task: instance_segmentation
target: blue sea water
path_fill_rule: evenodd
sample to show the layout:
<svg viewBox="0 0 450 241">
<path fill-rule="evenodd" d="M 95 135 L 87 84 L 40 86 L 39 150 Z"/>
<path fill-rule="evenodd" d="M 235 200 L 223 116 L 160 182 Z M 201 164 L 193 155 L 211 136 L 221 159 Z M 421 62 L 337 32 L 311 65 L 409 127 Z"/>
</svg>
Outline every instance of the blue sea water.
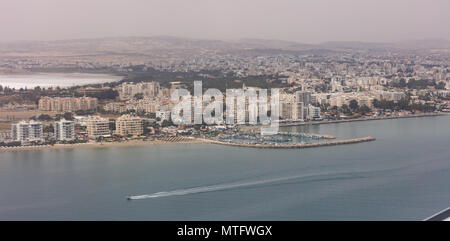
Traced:
<svg viewBox="0 0 450 241">
<path fill-rule="evenodd" d="M 155 145 L 142 147 L 113 147 L 0 152 L 0 220 L 421 220 L 441 210 L 450 206 L 450 116 L 356 122 L 286 128 L 282 130 L 335 135 L 341 139 L 370 136 L 377 137 L 376 141 L 356 144 L 304 149 L 257 149 L 205 144 Z M 126 201 L 128 195 L 150 195 L 138 200 Z"/>
</svg>

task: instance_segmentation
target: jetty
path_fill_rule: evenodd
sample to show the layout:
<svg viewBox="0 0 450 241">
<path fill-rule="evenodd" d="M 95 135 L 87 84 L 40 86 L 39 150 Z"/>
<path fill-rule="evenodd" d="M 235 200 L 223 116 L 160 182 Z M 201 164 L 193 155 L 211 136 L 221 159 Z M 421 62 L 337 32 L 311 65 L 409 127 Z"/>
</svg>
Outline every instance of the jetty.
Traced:
<svg viewBox="0 0 450 241">
<path fill-rule="evenodd" d="M 337 138 L 331 135 L 318 134 L 306 133 L 301 133 L 283 132 L 278 132 L 278 135 L 290 136 L 301 137 L 305 137 L 317 139 L 335 139 Z"/>
<path fill-rule="evenodd" d="M 310 148 L 315 147 L 332 146 L 337 145 L 352 144 L 373 141 L 377 139 L 369 136 L 367 137 L 357 138 L 351 139 L 331 141 L 327 141 L 314 143 L 282 144 L 253 144 L 239 143 L 235 143 L 213 140 L 208 139 L 204 141 L 206 142 L 216 144 L 232 146 L 241 147 L 253 148 L 276 149 L 291 149 Z"/>
</svg>

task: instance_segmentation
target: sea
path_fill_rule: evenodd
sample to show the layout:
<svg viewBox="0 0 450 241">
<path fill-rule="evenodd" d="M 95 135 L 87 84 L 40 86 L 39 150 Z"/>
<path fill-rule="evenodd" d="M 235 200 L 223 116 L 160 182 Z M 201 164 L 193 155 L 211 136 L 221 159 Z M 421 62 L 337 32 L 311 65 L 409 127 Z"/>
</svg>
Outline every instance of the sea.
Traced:
<svg viewBox="0 0 450 241">
<path fill-rule="evenodd" d="M 439 116 L 315 125 L 283 128 L 283 131 L 315 133 L 333 135 L 341 139 L 371 136 L 375 137 L 377 141 L 354 144 L 304 149 L 259 149 L 208 144 L 175 144 L 126 147 L 109 147 L 0 152 L 0 220 L 422 220 L 450 206 L 450 116 Z"/>
<path fill-rule="evenodd" d="M 4 74 L 0 75 L 0 83 L 3 87 L 16 88 L 16 89 L 25 88 L 31 89 L 37 87 L 37 86 L 46 88 L 51 87 L 62 87 L 62 88 L 74 86 L 78 86 L 90 84 L 99 84 L 109 82 L 113 82 L 121 80 L 123 77 L 113 75 L 105 74 L 74 73 L 34 73 L 30 74 Z"/>
</svg>

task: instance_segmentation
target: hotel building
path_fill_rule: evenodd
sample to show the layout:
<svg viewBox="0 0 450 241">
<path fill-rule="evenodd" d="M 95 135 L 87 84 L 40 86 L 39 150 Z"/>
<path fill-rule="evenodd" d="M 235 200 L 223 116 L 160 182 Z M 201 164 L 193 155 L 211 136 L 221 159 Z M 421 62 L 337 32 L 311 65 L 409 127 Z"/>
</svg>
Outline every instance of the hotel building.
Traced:
<svg viewBox="0 0 450 241">
<path fill-rule="evenodd" d="M 142 135 L 143 131 L 143 119 L 140 118 L 135 116 L 129 115 L 123 115 L 117 119 L 116 122 L 116 134 L 120 135 L 125 136 L 129 135 L 136 136 Z"/>
<path fill-rule="evenodd" d="M 98 116 L 90 116 L 86 122 L 88 137 L 92 139 L 95 139 L 99 137 L 102 137 L 110 135 L 109 124 L 109 120 Z"/>
<path fill-rule="evenodd" d="M 61 141 L 67 141 L 75 139 L 75 134 L 74 132 L 75 126 L 73 121 L 68 121 L 64 119 L 61 120 L 56 122 L 55 123 L 55 134 L 56 140 Z"/>
<path fill-rule="evenodd" d="M 11 134 L 11 136 L 12 140 L 17 141 L 23 142 L 42 141 L 44 140 L 43 133 L 43 126 L 41 122 L 31 121 L 27 122 L 23 121 L 20 122 L 12 125 Z"/>
</svg>

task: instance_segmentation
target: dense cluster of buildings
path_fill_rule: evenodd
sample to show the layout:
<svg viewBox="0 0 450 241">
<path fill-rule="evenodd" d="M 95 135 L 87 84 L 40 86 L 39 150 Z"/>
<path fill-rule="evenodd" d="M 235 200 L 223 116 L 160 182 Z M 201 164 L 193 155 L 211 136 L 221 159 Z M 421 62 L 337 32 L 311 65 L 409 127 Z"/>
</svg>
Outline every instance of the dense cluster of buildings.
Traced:
<svg viewBox="0 0 450 241">
<path fill-rule="evenodd" d="M 317 91 L 308 84 L 304 82 L 301 86 L 302 91 L 290 91 L 290 89 L 281 89 L 279 114 L 281 121 L 297 121 L 318 120 L 323 118 L 321 106 L 327 106 L 327 108 L 349 106 L 352 100 L 356 101 L 359 106 L 365 106 L 369 108 L 373 108 L 373 100 L 381 100 L 397 102 L 407 97 L 407 92 L 396 89 L 387 89 L 380 84 L 385 84 L 386 79 L 372 78 L 366 78 L 359 83 L 372 87 L 355 91 L 344 91 L 341 84 L 332 82 L 333 91 L 323 92 Z M 144 82 L 131 84 L 127 83 L 122 84 L 119 88 L 123 101 L 116 101 L 105 104 L 104 108 L 107 112 L 120 114 L 129 113 L 151 113 L 160 120 L 169 119 L 171 109 L 178 102 L 170 100 L 170 90 L 166 93 L 163 88 L 159 87 L 159 93 L 142 96 L 138 99 L 133 97 L 131 93 L 135 94 L 143 93 L 141 87 L 146 85 L 145 89 L 149 88 Z M 413 90 L 409 95 L 413 101 L 421 102 L 418 97 L 425 94 L 420 91 Z M 248 104 L 248 98 L 246 98 L 245 121 L 249 122 Z M 252 87 L 246 87 L 244 84 L 242 90 L 254 90 L 258 92 L 260 88 Z M 448 91 L 439 91 L 440 96 L 447 96 Z M 123 94 L 123 90 L 135 89 L 127 94 Z M 155 82 L 150 82 L 150 85 L 155 85 Z M 234 114 L 235 120 L 237 115 L 238 114 Z M 208 103 L 204 103 L 203 107 Z"/>
<path fill-rule="evenodd" d="M 104 106 L 104 110 L 111 113 L 123 113 L 129 111 L 140 112 L 151 113 L 155 113 L 157 112 L 159 107 L 165 103 L 160 100 L 150 99 L 139 99 L 141 100 L 131 99 L 133 100 L 128 100 L 124 102 L 112 102 L 108 103 Z"/>
<path fill-rule="evenodd" d="M 22 121 L 12 125 L 11 134 L 8 138 L 12 141 L 21 142 L 21 143 L 44 142 L 45 139 L 43 127 L 43 123 L 38 121 Z M 75 139 L 75 125 L 73 121 L 68 121 L 63 119 L 58 121 L 54 122 L 55 140 L 60 141 L 70 141 Z"/>
<path fill-rule="evenodd" d="M 305 91 L 298 91 L 294 94 L 290 94 L 286 93 L 281 94 L 280 99 L 280 109 L 279 116 L 282 121 L 297 121 L 314 120 L 321 119 L 321 109 L 313 104 L 313 96 L 311 92 Z"/>
<path fill-rule="evenodd" d="M 365 106 L 372 108 L 373 100 L 377 100 L 398 101 L 406 97 L 405 93 L 401 91 L 376 89 L 353 92 L 342 92 L 338 91 L 332 92 L 317 92 L 308 88 L 307 85 L 302 85 L 307 90 L 291 92 L 282 90 L 280 97 L 280 111 L 279 115 L 282 121 L 301 121 L 322 119 L 322 115 L 320 106 L 324 105 L 332 107 L 341 107 L 344 105 L 350 105 L 350 101 L 356 100 L 359 106 Z M 167 119 L 170 115 L 170 111 L 177 102 L 171 101 L 170 96 L 159 93 L 158 98 L 152 97 L 145 97 L 141 99 L 137 99 L 130 96 L 121 94 L 121 96 L 127 96 L 127 100 L 119 102 L 110 102 L 104 105 L 105 111 L 112 113 L 127 113 L 131 112 L 142 113 L 154 113 L 158 119 Z M 259 91 L 259 88 L 242 86 L 244 91 L 251 90 Z M 249 119 L 248 112 L 248 99 L 247 97 L 245 112 L 247 123 Z M 125 83 L 119 89 L 129 89 L 131 84 Z M 142 86 L 138 83 L 131 86 Z M 138 91 L 132 93 L 142 93 Z M 377 84 L 380 82 L 372 82 Z"/>
<path fill-rule="evenodd" d="M 73 121 L 69 120 L 61 119 L 52 123 L 54 132 L 49 135 L 45 135 L 44 130 L 44 123 L 39 121 L 21 121 L 12 125 L 10 134 L 6 135 L 4 132 L 1 137 L 1 140 L 7 140 L 26 144 L 36 142 L 42 143 L 46 141 L 50 138 L 60 142 L 74 141 L 76 139 L 81 139 L 85 138 L 92 139 L 96 139 L 100 137 L 109 137 L 113 134 L 125 137 L 134 136 L 141 136 L 144 132 L 144 119 L 131 115 L 123 115 L 115 120 L 113 119 L 103 118 L 99 116 L 94 116 L 82 117 Z M 81 132 L 77 133 L 76 126 L 85 127 L 85 132 Z M 111 123 L 115 123 L 115 128 L 111 129 Z"/>
<path fill-rule="evenodd" d="M 332 107 L 334 106 L 341 107 L 344 105 L 349 105 L 351 100 L 356 100 L 360 106 L 366 106 L 370 108 L 372 107 L 373 100 L 379 100 L 394 101 L 396 102 L 407 97 L 404 92 L 392 91 L 374 90 L 376 91 L 351 92 L 347 93 L 316 93 L 312 95 L 312 103 L 322 105 L 326 104 Z"/>
<path fill-rule="evenodd" d="M 138 136 L 143 134 L 146 118 L 161 122 L 171 120 L 171 111 L 179 100 L 171 100 L 171 93 L 178 88 L 184 88 L 196 78 L 213 82 L 214 79 L 225 80 L 243 84 L 243 91 L 252 90 L 258 91 L 262 85 L 266 88 L 279 87 L 280 95 L 279 117 L 281 122 L 297 122 L 326 119 L 341 118 L 343 110 L 355 103 L 363 109 L 383 114 L 384 110 L 375 110 L 374 100 L 397 103 L 406 99 L 411 106 L 430 105 L 441 111 L 450 111 L 450 67 L 448 63 L 448 51 L 421 51 L 401 49 L 345 49 L 345 51 L 334 51 L 330 49 L 301 51 L 267 51 L 263 49 L 248 49 L 248 51 L 228 51 L 225 47 L 219 51 L 216 46 L 212 47 L 187 45 L 189 51 L 173 50 L 173 46 L 164 51 L 159 51 L 161 47 L 171 42 L 153 39 L 145 44 L 159 50 L 148 55 L 104 56 L 100 58 L 87 56 L 66 59 L 57 57 L 16 59 L 7 57 L 0 59 L 0 65 L 13 69 L 56 68 L 97 69 L 107 70 L 127 74 L 136 71 L 150 74 L 155 73 L 165 77 L 164 82 L 152 81 L 137 82 L 134 78 L 119 85 L 112 84 L 104 88 L 81 86 L 74 92 L 66 92 L 63 96 L 78 95 L 100 96 L 105 90 L 118 92 L 118 96 L 102 98 L 100 105 L 97 98 L 87 97 L 41 97 L 36 106 L 36 100 L 21 101 L 13 95 L 19 93 L 30 94 L 33 90 L 13 90 L 9 88 L 0 88 L 0 95 L 8 95 L 12 101 L 0 103 L 0 111 L 8 112 L 36 110 L 58 112 L 76 112 L 81 110 L 101 113 L 111 118 L 104 118 L 97 116 L 81 117 L 73 121 L 61 120 L 54 123 L 54 139 L 61 141 L 74 140 L 85 132 L 86 138 L 93 139 L 114 135 L 123 136 Z M 39 141 L 44 139 L 42 124 L 35 121 L 15 123 L 24 118 L 11 115 L 2 115 L 0 121 L 13 123 L 11 133 L 0 133 L 0 139 L 8 139 L 23 142 Z M 247 123 L 251 119 L 249 99 L 245 98 L 244 118 Z M 349 118 L 365 115 L 363 111 L 348 114 Z M 58 92 L 52 91 L 44 93 L 51 96 L 58 96 Z M 233 116 L 237 122 L 237 107 Z M 141 40 L 127 47 L 132 48 Z M 78 125 L 86 129 L 77 130 Z M 244 86 L 250 82 L 252 87 Z"/>
<path fill-rule="evenodd" d="M 142 95 L 143 98 L 154 98 L 158 96 L 160 92 L 160 86 L 159 82 L 152 81 L 152 82 L 127 83 L 123 83 L 121 86 L 119 93 L 120 93 L 120 98 L 123 99 L 128 99 L 133 98 L 137 95 Z"/>
</svg>

